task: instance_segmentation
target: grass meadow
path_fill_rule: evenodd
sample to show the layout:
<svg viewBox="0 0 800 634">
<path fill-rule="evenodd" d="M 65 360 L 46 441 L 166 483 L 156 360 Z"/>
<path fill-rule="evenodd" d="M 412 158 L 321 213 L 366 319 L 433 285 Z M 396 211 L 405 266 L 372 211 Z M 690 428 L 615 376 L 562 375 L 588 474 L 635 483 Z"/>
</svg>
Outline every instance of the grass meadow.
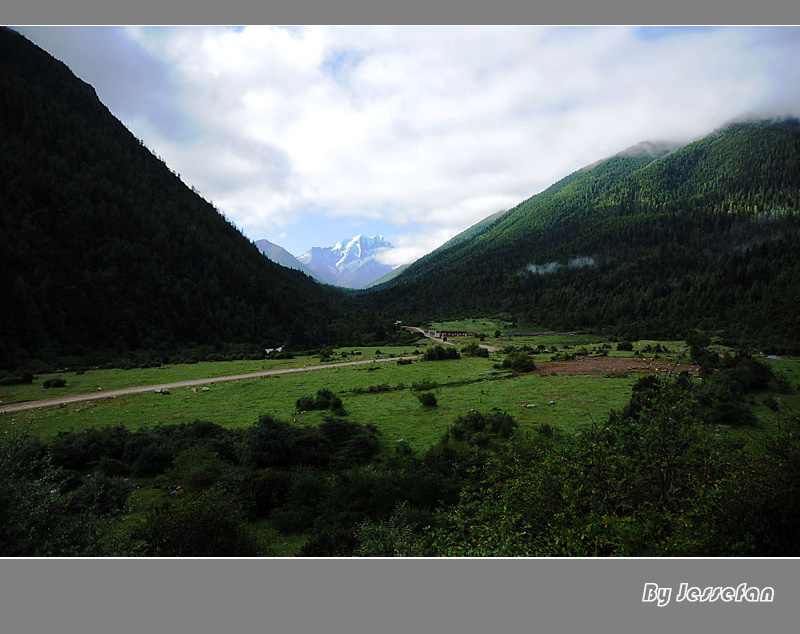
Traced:
<svg viewBox="0 0 800 634">
<path fill-rule="evenodd" d="M 277 360 L 215 362 L 125 370 L 93 370 L 37 376 L 32 385 L 0 387 L 0 401 L 9 402 L 112 389 L 209 377 L 208 389 L 176 388 L 168 395 L 153 392 L 18 413 L 0 414 L 0 431 L 22 429 L 47 441 L 61 431 L 74 431 L 120 424 L 131 428 L 206 420 L 231 428 L 250 427 L 262 413 L 302 425 L 320 423 L 329 412 L 297 412 L 295 403 L 302 396 L 314 396 L 319 389 L 329 389 L 342 399 L 350 420 L 377 425 L 386 450 L 401 440 L 418 450 L 436 443 L 455 418 L 473 409 L 483 411 L 498 408 L 512 414 L 523 430 L 546 424 L 576 433 L 585 424 L 603 421 L 610 411 L 625 406 L 638 375 L 634 372 L 625 377 L 548 375 L 534 373 L 517 375 L 494 367 L 503 353 L 493 353 L 489 359 L 468 357 L 444 361 L 415 361 L 405 366 L 393 362 L 346 367 L 333 367 L 302 373 L 214 383 L 213 377 L 281 368 L 322 365 L 319 355 Z M 800 379 L 800 360 L 772 359 L 768 361 L 788 378 L 794 389 L 792 394 L 774 394 L 781 409 L 777 412 L 763 404 L 767 393 L 753 397 L 753 408 L 769 429 L 786 412 L 800 408 L 797 392 Z M 349 348 L 333 350 L 327 363 L 388 358 L 421 352 L 427 343 L 388 348 Z M 664 355 L 676 359 L 685 357 L 684 342 L 640 341 L 631 352 L 605 351 L 610 356 L 640 354 L 645 347 L 660 344 L 671 352 Z M 558 350 L 585 348 L 594 355 L 608 342 L 585 340 L 586 335 L 559 336 Z M 436 407 L 421 406 L 414 384 L 435 384 Z M 67 379 L 65 388 L 43 389 L 43 381 L 57 376 Z M 732 430 L 733 434 L 758 435 L 760 430 Z M 534 354 L 536 361 L 548 361 L 553 354 Z M 459 321 L 440 325 L 454 329 Z M 527 345 L 541 345 L 535 340 Z"/>
<path fill-rule="evenodd" d="M 569 429 L 603 417 L 610 409 L 621 407 L 627 401 L 634 379 L 526 374 L 517 376 L 493 368 L 496 359 L 464 358 L 456 360 L 428 362 L 416 361 L 404 366 L 391 362 L 365 366 L 333 367 L 317 371 L 219 383 L 209 382 L 209 391 L 176 388 L 168 395 L 147 393 L 0 416 L 0 428 L 20 427 L 45 440 L 65 431 L 121 424 L 132 429 L 145 426 L 207 420 L 232 428 L 250 426 L 264 412 L 300 424 L 320 423 L 327 412 L 296 412 L 297 398 L 315 395 L 318 389 L 329 389 L 342 398 L 349 419 L 378 426 L 387 445 L 401 439 L 418 449 L 436 443 L 454 418 L 472 409 L 487 410 L 497 407 L 513 414 L 523 427 L 544 423 Z M 76 392 L 92 391 L 98 381 L 110 388 L 203 376 L 202 369 L 195 366 L 173 367 L 161 375 L 158 370 L 100 370 L 73 377 L 68 373 L 60 374 Z M 270 368 L 268 362 L 214 363 L 215 376 Z M 437 407 L 422 407 L 412 386 L 423 382 L 436 384 L 432 391 L 438 399 Z M 40 390 L 28 385 L 30 398 L 54 396 L 65 392 L 59 389 Z M 319 364 L 319 357 L 283 362 L 297 366 Z M 409 354 L 414 347 L 383 350 L 381 356 Z M 375 350 L 364 350 L 352 359 L 375 358 Z"/>
</svg>

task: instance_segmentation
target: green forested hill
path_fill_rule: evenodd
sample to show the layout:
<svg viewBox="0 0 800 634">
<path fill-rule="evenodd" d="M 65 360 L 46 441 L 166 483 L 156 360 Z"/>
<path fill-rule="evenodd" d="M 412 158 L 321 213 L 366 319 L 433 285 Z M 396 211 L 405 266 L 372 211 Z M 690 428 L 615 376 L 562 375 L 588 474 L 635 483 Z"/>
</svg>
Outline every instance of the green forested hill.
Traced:
<svg viewBox="0 0 800 634">
<path fill-rule="evenodd" d="M 779 349 L 800 350 L 800 122 L 793 119 L 733 124 L 671 153 L 664 147 L 637 148 L 574 173 L 505 214 L 469 238 L 429 254 L 366 300 L 409 319 L 507 312 L 523 323 L 558 328 L 601 328 L 627 337 L 680 335 L 697 328 L 722 331 Z"/>
<path fill-rule="evenodd" d="M 331 304 L 339 295 L 331 289 L 323 289 L 306 276 L 271 263 L 210 204 L 181 182 L 162 161 L 152 155 L 102 104 L 91 87 L 74 76 L 68 68 L 13 31 L 0 28 L 0 332 L 0 367 L 15 367 L 30 360 L 117 359 L 144 351 L 178 352 L 190 349 L 210 351 L 241 350 L 293 341 L 308 344 L 330 339 Z"/>
</svg>

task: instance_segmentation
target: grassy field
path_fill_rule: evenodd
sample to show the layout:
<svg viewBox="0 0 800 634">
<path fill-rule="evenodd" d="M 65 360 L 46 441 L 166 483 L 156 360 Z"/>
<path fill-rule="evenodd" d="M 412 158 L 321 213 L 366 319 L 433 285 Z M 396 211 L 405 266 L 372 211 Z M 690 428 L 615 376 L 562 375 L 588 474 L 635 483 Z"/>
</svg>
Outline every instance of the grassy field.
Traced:
<svg viewBox="0 0 800 634">
<path fill-rule="evenodd" d="M 299 397 L 314 396 L 319 389 L 329 389 L 340 396 L 351 421 L 375 424 L 381 431 L 386 449 L 401 439 L 419 450 L 436 442 L 456 417 L 474 409 L 484 411 L 496 407 L 513 414 L 523 429 L 546 423 L 572 432 L 593 420 L 601 422 L 610 410 L 625 406 L 637 374 L 622 379 L 597 376 L 549 376 L 533 374 L 514 376 L 493 366 L 503 355 L 493 353 L 490 359 L 464 357 L 458 360 L 430 362 L 415 361 L 407 366 L 391 362 L 375 365 L 331 368 L 310 372 L 211 384 L 209 392 L 180 387 L 168 395 L 148 393 L 0 416 L 0 430 L 23 429 L 46 440 L 60 432 L 121 424 L 129 428 L 207 420 L 232 428 L 249 427 L 264 413 L 299 424 L 318 424 L 328 412 L 296 412 L 295 403 Z M 319 355 L 293 359 L 207 363 L 136 370 L 104 370 L 58 374 L 68 380 L 66 389 L 42 389 L 41 382 L 48 377 L 38 376 L 33 385 L 2 387 L 3 402 L 94 391 L 98 385 L 107 389 L 273 369 L 321 364 Z M 777 413 L 763 403 L 770 393 L 753 395 L 754 410 L 771 429 L 786 412 L 799 410 L 800 360 L 773 359 L 768 362 L 788 378 L 793 387 L 792 393 L 772 395 L 781 407 Z M 378 348 L 342 349 L 333 352 L 329 363 L 412 354 L 423 347 Z M 436 407 L 423 407 L 419 402 L 413 384 L 425 381 L 435 383 Z M 632 352 L 605 351 L 611 356 L 635 354 L 649 345 L 661 344 L 679 357 L 683 352 L 683 342 L 641 341 Z M 601 350 L 602 341 L 583 345 L 592 353 Z M 537 354 L 536 360 L 548 361 L 552 354 Z M 371 386 L 384 386 L 388 391 L 368 391 Z M 744 430 L 735 434 L 759 434 L 758 430 Z M 572 345 L 565 338 L 560 345 Z"/>
<path fill-rule="evenodd" d="M 4 414 L 0 419 L 0 429 L 24 428 L 46 440 L 61 431 L 120 424 L 135 429 L 142 426 L 208 420 L 233 428 L 249 426 L 264 412 L 302 425 L 322 422 L 324 412 L 298 413 L 294 407 L 298 397 L 315 395 L 318 389 L 330 389 L 343 399 L 344 407 L 352 420 L 378 425 L 387 446 L 401 439 L 418 448 L 428 446 L 437 440 L 456 417 L 474 408 L 484 410 L 498 407 L 512 413 L 523 427 L 544 423 L 572 429 L 595 418 L 600 419 L 612 408 L 621 407 L 628 399 L 633 379 L 614 379 L 587 377 L 521 375 L 511 379 L 508 372 L 493 369 L 496 359 L 464 358 L 458 360 L 429 362 L 416 361 L 406 366 L 391 362 L 377 365 L 332 368 L 311 372 L 212 384 L 208 392 L 186 388 L 174 389 L 170 395 L 149 393 L 14 414 Z M 423 381 L 434 382 L 438 385 L 432 390 L 438 400 L 438 407 L 422 407 L 412 384 Z M 94 377 L 108 384 L 130 371 L 105 370 L 95 372 Z M 414 348 L 385 349 L 382 356 L 406 354 Z M 356 393 L 380 385 L 387 385 L 392 391 Z M 376 352 L 364 350 L 358 358 L 369 358 Z M 197 367 L 186 366 L 193 377 Z M 183 378 L 174 370 L 171 380 Z M 46 390 L 48 396 L 57 390 Z"/>
</svg>

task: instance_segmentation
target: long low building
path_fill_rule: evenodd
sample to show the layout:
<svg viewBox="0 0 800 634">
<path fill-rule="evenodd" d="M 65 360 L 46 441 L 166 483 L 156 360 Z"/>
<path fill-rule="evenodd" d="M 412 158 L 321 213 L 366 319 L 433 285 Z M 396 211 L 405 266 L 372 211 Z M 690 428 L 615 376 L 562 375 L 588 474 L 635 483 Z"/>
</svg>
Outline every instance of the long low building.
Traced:
<svg viewBox="0 0 800 634">
<path fill-rule="evenodd" d="M 450 330 L 433 330 L 433 336 L 438 338 L 447 337 L 466 337 L 475 336 L 474 333 L 466 331 Z"/>
</svg>

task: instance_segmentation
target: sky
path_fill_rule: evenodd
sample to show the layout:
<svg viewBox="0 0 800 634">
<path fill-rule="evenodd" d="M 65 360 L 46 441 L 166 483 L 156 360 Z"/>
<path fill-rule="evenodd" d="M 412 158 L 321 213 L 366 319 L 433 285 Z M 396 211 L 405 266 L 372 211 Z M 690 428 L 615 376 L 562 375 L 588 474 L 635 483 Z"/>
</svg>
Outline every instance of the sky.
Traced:
<svg viewBox="0 0 800 634">
<path fill-rule="evenodd" d="M 94 86 L 100 99 L 137 137 L 253 240 L 266 238 L 298 256 L 313 246 L 329 246 L 357 234 L 381 234 L 396 246 L 383 256 L 390 265 L 413 261 L 485 217 L 514 206 L 577 169 L 644 141 L 689 142 L 736 118 L 800 115 L 800 28 L 796 27 L 249 27 L 28 27 L 15 28 L 71 68 L 76 75 Z"/>
</svg>

